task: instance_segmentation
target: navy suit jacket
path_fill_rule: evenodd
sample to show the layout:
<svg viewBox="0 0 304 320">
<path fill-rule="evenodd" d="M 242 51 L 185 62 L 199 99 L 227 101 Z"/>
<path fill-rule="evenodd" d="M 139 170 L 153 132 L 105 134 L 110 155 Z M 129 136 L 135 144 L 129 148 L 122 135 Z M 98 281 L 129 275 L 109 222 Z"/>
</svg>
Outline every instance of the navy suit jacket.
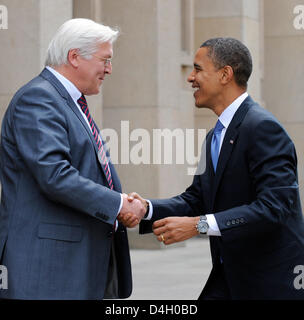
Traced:
<svg viewBox="0 0 304 320">
<path fill-rule="evenodd" d="M 193 216 L 214 213 L 222 237 L 210 236 L 210 241 L 213 269 L 217 268 L 222 261 L 232 299 L 304 299 L 304 289 L 296 290 L 293 282 L 297 275 L 293 272 L 296 265 L 304 265 L 304 225 L 300 202 L 297 178 L 297 160 L 295 148 L 290 138 L 274 116 L 254 102 L 251 97 L 247 97 L 235 114 L 226 132 L 215 173 L 212 165 L 210 149 L 213 130 L 208 133 L 206 139 L 206 160 L 206 169 L 203 174 L 195 176 L 192 185 L 182 194 L 171 199 L 153 200 L 153 220 L 141 222 L 140 233 L 151 232 L 151 225 L 153 221 L 169 216 Z"/>
<path fill-rule="evenodd" d="M 98 159 L 97 147 L 91 132 L 75 103 L 62 85 L 48 70 L 44 69 L 40 75 L 21 88 L 14 96 L 3 119 L 1 137 L 1 177 L 2 189 L 0 213 L 0 251 L 1 263 L 8 268 L 8 290 L 0 290 L 0 297 L 23 299 L 101 299 L 105 297 L 118 298 L 126 298 L 131 294 L 132 286 L 131 269 L 126 229 L 120 224 L 114 236 L 112 231 L 121 200 L 121 185 L 114 167 L 110 162 L 114 190 L 110 189 L 103 169 Z"/>
</svg>

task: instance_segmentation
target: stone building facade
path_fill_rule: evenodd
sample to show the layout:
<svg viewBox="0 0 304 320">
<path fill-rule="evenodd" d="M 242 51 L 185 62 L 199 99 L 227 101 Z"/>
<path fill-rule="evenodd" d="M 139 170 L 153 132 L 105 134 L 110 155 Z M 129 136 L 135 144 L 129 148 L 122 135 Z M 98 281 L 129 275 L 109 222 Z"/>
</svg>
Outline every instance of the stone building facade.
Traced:
<svg viewBox="0 0 304 320">
<path fill-rule="evenodd" d="M 114 129 L 118 134 L 118 149 L 127 153 L 140 145 L 140 132 L 144 132 L 150 140 L 150 162 L 137 164 L 128 154 L 119 154 L 117 167 L 125 192 L 137 191 L 145 197 L 155 198 L 175 195 L 183 191 L 192 182 L 192 176 L 188 174 L 190 164 L 185 160 L 183 164 L 177 163 L 174 150 L 172 164 L 165 164 L 153 161 L 155 149 L 153 138 L 153 129 L 168 129 L 172 133 L 177 128 L 181 129 L 178 134 L 183 135 L 187 129 L 195 129 L 195 134 L 200 129 L 208 130 L 214 126 L 216 119 L 212 111 L 195 109 L 192 89 L 186 80 L 192 68 L 194 53 L 203 41 L 211 37 L 222 36 L 234 37 L 244 42 L 249 48 L 253 57 L 254 69 L 249 85 L 248 93 L 279 119 L 295 142 L 298 155 L 299 181 L 303 200 L 304 198 L 303 180 L 304 168 L 304 87 L 303 83 L 304 67 L 304 18 L 299 17 L 304 6 L 304 0 L 85 0 L 0 0 L 0 5 L 7 7 L 7 28 L 0 28 L 0 116 L 1 120 L 11 98 L 18 88 L 27 82 L 42 70 L 48 43 L 59 26 L 68 19 L 75 17 L 89 18 L 120 29 L 121 34 L 114 46 L 113 73 L 104 83 L 101 94 L 89 98 L 88 102 L 96 120 L 100 127 Z M 178 143 L 173 143 L 172 148 L 176 147 Z"/>
</svg>

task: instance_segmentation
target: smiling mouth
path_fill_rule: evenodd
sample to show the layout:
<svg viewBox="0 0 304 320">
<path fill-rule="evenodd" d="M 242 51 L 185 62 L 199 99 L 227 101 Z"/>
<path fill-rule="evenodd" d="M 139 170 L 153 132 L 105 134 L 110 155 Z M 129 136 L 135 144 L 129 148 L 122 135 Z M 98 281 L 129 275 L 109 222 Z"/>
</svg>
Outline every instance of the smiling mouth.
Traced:
<svg viewBox="0 0 304 320">
<path fill-rule="evenodd" d="M 193 90 L 193 95 L 194 95 L 201 89 L 198 87 L 194 87 Z"/>
</svg>

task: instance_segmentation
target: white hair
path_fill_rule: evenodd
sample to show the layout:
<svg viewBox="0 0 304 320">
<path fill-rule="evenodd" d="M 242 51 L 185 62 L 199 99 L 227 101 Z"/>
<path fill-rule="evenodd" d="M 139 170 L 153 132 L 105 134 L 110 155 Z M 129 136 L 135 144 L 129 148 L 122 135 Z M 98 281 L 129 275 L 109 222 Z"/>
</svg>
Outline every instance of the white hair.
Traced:
<svg viewBox="0 0 304 320">
<path fill-rule="evenodd" d="M 47 55 L 45 63 L 46 66 L 58 66 L 69 63 L 67 59 L 69 50 L 74 49 L 78 49 L 81 56 L 89 60 L 94 53 L 98 50 L 98 45 L 105 42 L 113 43 L 118 38 L 119 31 L 104 25 L 97 23 L 92 20 L 79 18 L 66 21 L 58 30 L 50 43 L 47 51 Z"/>
</svg>

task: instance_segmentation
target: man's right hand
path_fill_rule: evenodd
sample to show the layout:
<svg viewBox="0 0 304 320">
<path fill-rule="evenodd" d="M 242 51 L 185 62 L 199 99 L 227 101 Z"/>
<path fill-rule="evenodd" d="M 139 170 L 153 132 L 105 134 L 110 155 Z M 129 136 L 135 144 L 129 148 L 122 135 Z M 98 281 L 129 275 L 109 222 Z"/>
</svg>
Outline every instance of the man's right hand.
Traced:
<svg viewBox="0 0 304 320">
<path fill-rule="evenodd" d="M 118 221 L 122 223 L 127 227 L 132 228 L 139 224 L 139 223 L 144 216 L 146 212 L 147 206 L 143 204 L 143 202 L 136 198 L 135 200 L 135 197 L 131 200 L 128 195 L 124 194 L 122 194 L 123 198 L 123 205 L 121 210 L 118 216 Z"/>
<path fill-rule="evenodd" d="M 138 193 L 134 192 L 133 192 L 129 194 L 128 195 L 128 201 L 132 202 L 135 199 L 139 200 L 145 207 L 145 210 L 147 210 L 147 208 L 148 204 L 146 200 L 141 197 Z"/>
</svg>

